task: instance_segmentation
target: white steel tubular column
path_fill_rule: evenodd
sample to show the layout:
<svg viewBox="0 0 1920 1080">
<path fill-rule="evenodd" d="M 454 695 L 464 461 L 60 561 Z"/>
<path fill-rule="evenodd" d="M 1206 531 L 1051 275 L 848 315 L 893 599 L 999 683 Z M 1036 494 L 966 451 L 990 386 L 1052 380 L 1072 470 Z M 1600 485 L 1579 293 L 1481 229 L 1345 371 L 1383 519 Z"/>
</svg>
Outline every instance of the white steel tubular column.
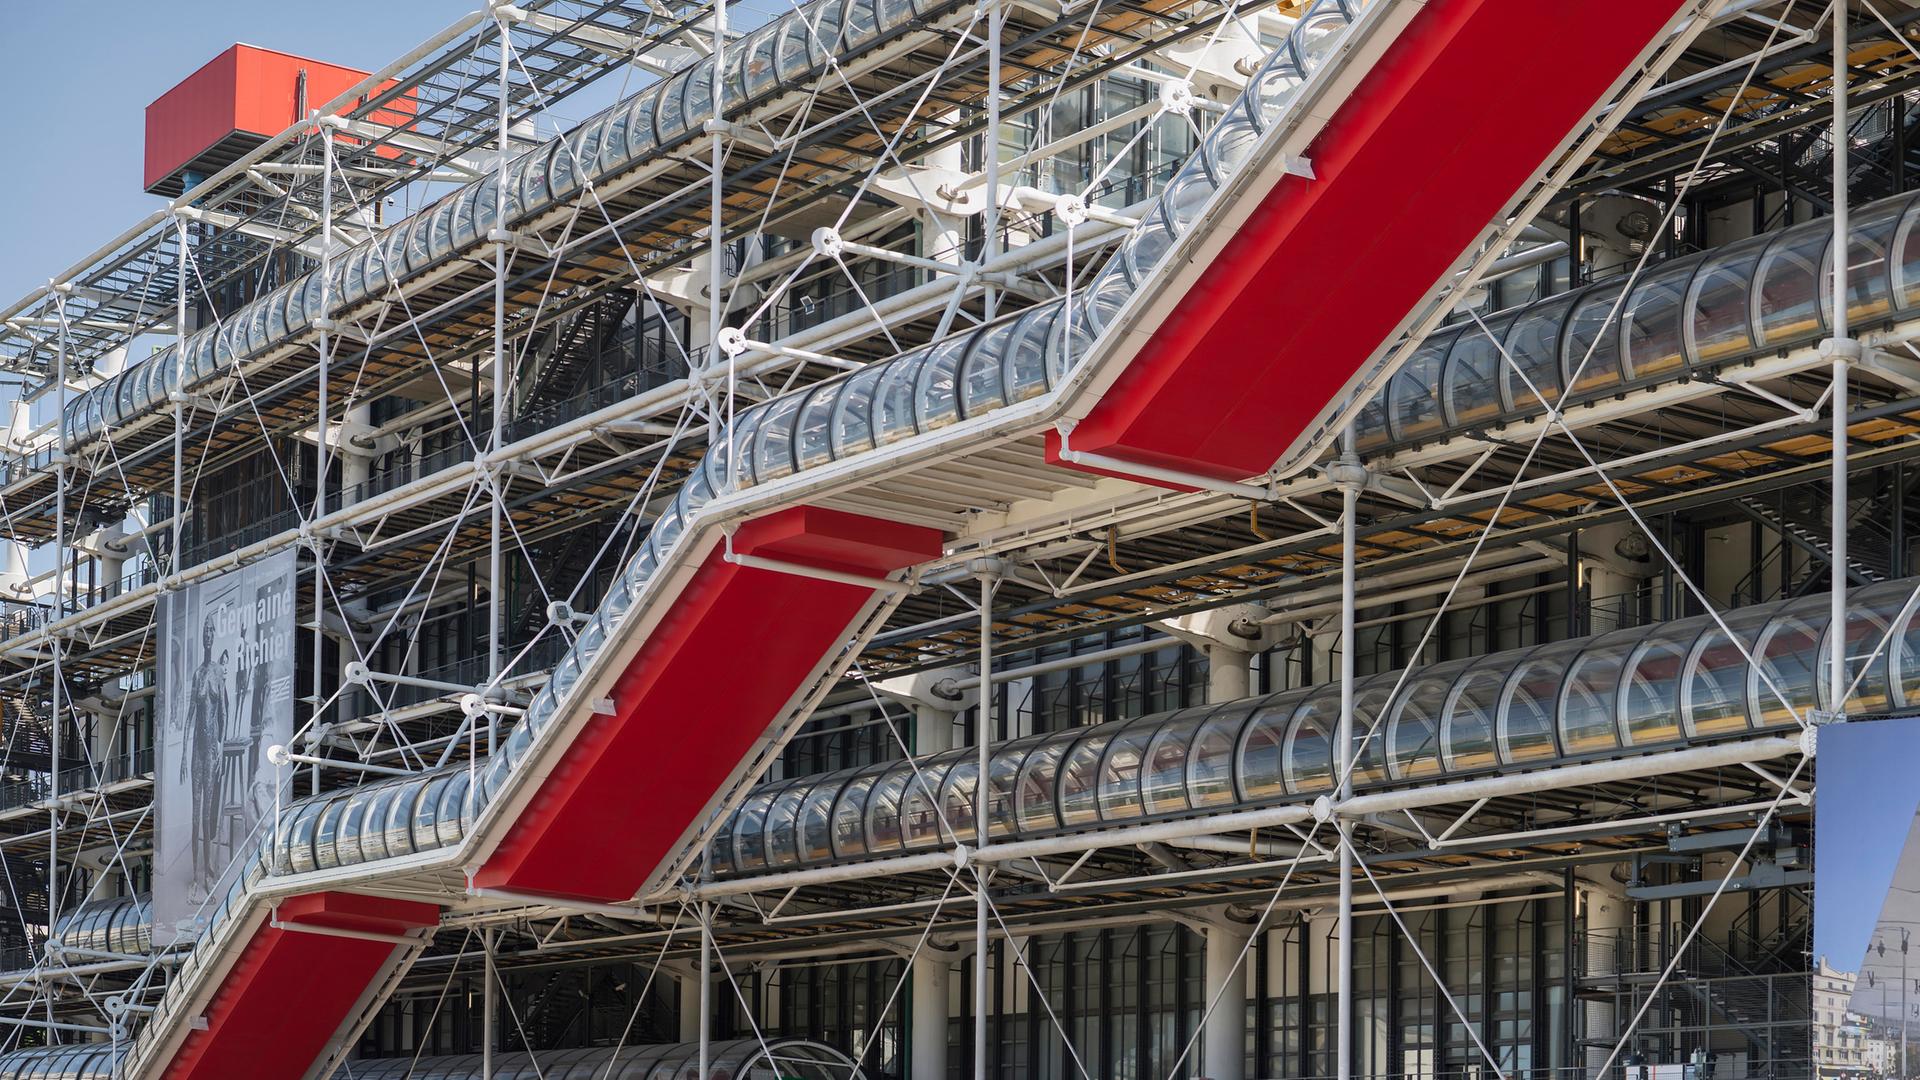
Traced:
<svg viewBox="0 0 1920 1080">
<path fill-rule="evenodd" d="M 910 1080 L 948 1080 L 948 996 L 949 966 L 946 954 L 923 944 L 911 961 L 910 1040 L 909 1044 Z"/>
<path fill-rule="evenodd" d="M 496 13 L 495 20 L 499 36 L 499 94 L 497 119 L 499 155 L 495 221 L 491 237 L 494 242 L 494 309 L 493 316 L 491 418 L 484 482 L 488 485 L 490 527 L 488 565 L 488 699 L 497 699 L 504 666 L 505 587 L 503 562 L 504 494 L 501 483 L 504 463 L 497 458 L 502 445 L 507 359 L 504 325 L 508 242 L 510 237 L 506 227 L 506 188 L 511 147 L 509 138 L 510 66 L 511 45 L 507 21 Z M 487 710 L 487 754 L 493 753 L 497 712 Z"/>
<path fill-rule="evenodd" d="M 1358 476 L 1349 475 L 1342 487 L 1342 550 L 1340 656 L 1340 703 L 1335 760 L 1338 785 L 1336 803 L 1352 797 L 1355 632 L 1356 628 L 1356 519 L 1360 484 Z M 1354 862 L 1349 819 L 1337 815 L 1334 823 L 1338 833 L 1340 865 L 1338 891 L 1336 970 L 1337 982 L 1336 1052 L 1337 1080 L 1351 1080 L 1353 1031 L 1352 1016 L 1352 919 Z M 1343 435 L 1343 462 L 1351 473 L 1358 469 L 1354 431 L 1350 426 Z"/>
<path fill-rule="evenodd" d="M 699 906 L 699 916 L 701 943 L 699 961 L 697 1003 L 698 1011 L 698 1076 L 704 1078 L 710 1075 L 712 1005 L 711 1001 L 713 940 L 712 935 L 712 903 L 703 900 Z"/>
<path fill-rule="evenodd" d="M 156 571 L 162 575 L 177 575 L 184 569 L 182 548 L 185 518 L 183 473 L 185 458 L 184 422 L 185 388 L 187 384 L 186 354 L 188 301 L 187 296 L 189 268 L 188 257 L 188 238 L 184 219 L 176 213 L 174 221 L 176 231 L 177 261 L 176 314 L 174 358 L 175 374 L 172 396 L 173 431 L 173 459 L 171 513 L 171 565 L 163 570 L 156 565 Z M 57 429 L 56 450 L 64 459 L 65 441 L 64 430 Z"/>
<path fill-rule="evenodd" d="M 54 596 L 53 615 L 57 621 L 66 615 L 68 538 L 67 533 L 67 493 L 68 477 L 63 428 L 67 402 L 69 332 L 66 311 L 67 285 L 54 288 L 58 331 L 56 370 L 55 454 L 58 467 L 56 486 Z M 67 705 L 64 681 L 64 635 L 52 635 L 49 642 L 52 671 L 52 711 L 49 739 L 50 789 L 54 797 L 49 802 L 47 925 L 50 932 L 58 925 L 60 914 L 59 838 L 62 799 L 65 793 L 61 784 L 63 712 Z M 46 1001 L 48 1023 L 53 1021 L 53 994 L 49 990 Z"/>
<path fill-rule="evenodd" d="M 490 926 L 482 931 L 483 952 L 482 1042 L 481 1059 L 483 1080 L 493 1080 L 493 1055 L 496 1022 L 495 1015 L 497 989 L 495 963 L 495 929 Z"/>
<path fill-rule="evenodd" d="M 711 97 L 715 122 L 710 125 L 710 189 L 708 333 L 708 365 L 712 364 L 719 340 L 725 297 L 722 288 L 726 250 L 723 211 L 724 185 L 724 144 L 719 128 L 723 117 L 720 106 L 724 102 L 725 46 L 727 19 L 725 0 L 714 0 L 713 12 Z M 698 1075 L 703 1080 L 710 1076 L 712 1013 L 712 903 L 703 900 L 699 908 L 701 941 L 699 981 Z M 703 879 L 710 877 L 711 848 L 702 852 Z M 729 413 L 734 386 L 729 382 Z M 728 457 L 729 469 L 735 459 Z"/>
<path fill-rule="evenodd" d="M 316 115 L 313 129 L 322 146 L 320 248 L 320 292 L 317 347 L 318 386 L 317 393 L 315 491 L 311 521 L 317 521 L 326 515 L 326 476 L 328 465 L 330 359 L 332 346 L 330 310 L 331 251 L 333 244 L 332 199 L 333 148 L 330 129 Z M 311 688 L 314 713 L 311 723 L 310 752 L 321 754 L 317 736 L 325 724 L 318 711 L 327 697 L 323 678 L 324 658 L 325 553 L 319 535 L 309 534 L 313 565 L 313 643 Z M 320 765 L 311 766 L 312 793 L 320 791 Z"/>
<path fill-rule="evenodd" d="M 978 571 L 980 584 L 979 605 L 979 661 L 981 685 L 975 733 L 978 759 L 975 806 L 975 847 L 984 850 L 988 843 L 989 819 L 989 790 L 995 693 L 992 678 L 992 608 L 997 577 L 989 564 L 982 564 Z M 986 863 L 975 861 L 976 917 L 974 1008 L 974 1074 L 977 1080 L 986 1080 L 988 1073 L 988 1030 L 990 1002 L 989 917 Z M 991 144 L 998 134 L 990 125 L 988 139 Z M 997 145 L 992 145 L 988 153 L 997 155 Z"/>
<path fill-rule="evenodd" d="M 1211 1012 L 1206 1016 L 1202 1049 L 1201 1074 L 1211 1080 L 1243 1080 L 1245 1069 L 1247 1018 L 1247 974 L 1253 954 L 1248 952 L 1249 966 L 1239 964 L 1250 935 L 1235 930 L 1224 912 L 1206 927 L 1202 1002 L 1211 1002 Z"/>
<path fill-rule="evenodd" d="M 1848 370 L 1860 347 L 1849 335 L 1848 292 L 1849 269 L 1848 126 L 1848 33 L 1846 0 L 1836 0 L 1833 16 L 1833 178 L 1832 337 L 1828 344 L 1832 364 L 1831 539 L 1831 608 L 1830 661 L 1831 711 L 1836 719 L 1844 712 L 1845 689 L 1848 685 L 1846 655 L 1846 611 L 1848 548 Z"/>
</svg>

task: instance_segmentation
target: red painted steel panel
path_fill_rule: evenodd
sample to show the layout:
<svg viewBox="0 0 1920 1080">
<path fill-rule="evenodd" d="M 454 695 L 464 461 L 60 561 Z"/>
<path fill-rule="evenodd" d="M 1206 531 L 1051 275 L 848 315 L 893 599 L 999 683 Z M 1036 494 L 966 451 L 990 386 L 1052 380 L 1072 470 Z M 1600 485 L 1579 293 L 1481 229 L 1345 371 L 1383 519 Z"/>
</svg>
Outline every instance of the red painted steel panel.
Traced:
<svg viewBox="0 0 1920 1080">
<path fill-rule="evenodd" d="M 615 685 L 614 715 L 598 718 L 574 740 L 478 876 L 479 885 L 573 898 L 615 902 L 632 897 L 666 857 L 812 671 L 837 644 L 872 593 L 863 587 L 727 563 L 719 549 L 710 554 Z M 748 523 L 735 534 L 735 551 L 876 576 L 936 557 L 942 537 L 933 530 L 814 508 L 797 508 Z"/>
<path fill-rule="evenodd" d="M 207 1028 L 190 1032 L 163 1075 L 168 1080 L 300 1080 L 398 947 L 389 943 L 309 933 L 262 924 L 245 946 L 203 1014 Z M 414 902 L 339 893 L 315 893 L 289 898 L 279 905 L 280 921 L 391 934 L 438 924 L 439 908 Z"/>
<path fill-rule="evenodd" d="M 1571 131 L 1582 125 L 1599 101 L 1678 9 L 1681 0 L 1429 0 L 1308 149 L 1317 178 L 1283 177 L 1070 437 L 1073 449 L 1235 481 L 1265 472 L 1283 455 Z M 1049 433 L 1049 457 L 1057 461 L 1058 435 Z"/>
<path fill-rule="evenodd" d="M 183 169 L 220 148 L 239 153 L 279 133 L 300 119 L 299 75 L 307 72 L 306 107 L 313 110 L 365 79 L 368 72 L 239 43 L 213 59 L 147 107 L 143 187 L 150 192 L 172 180 Z M 399 98 L 375 117 L 385 122 L 400 123 L 412 114 L 416 105 L 410 95 Z M 221 162 L 210 162 L 204 171 L 210 174 Z"/>
</svg>

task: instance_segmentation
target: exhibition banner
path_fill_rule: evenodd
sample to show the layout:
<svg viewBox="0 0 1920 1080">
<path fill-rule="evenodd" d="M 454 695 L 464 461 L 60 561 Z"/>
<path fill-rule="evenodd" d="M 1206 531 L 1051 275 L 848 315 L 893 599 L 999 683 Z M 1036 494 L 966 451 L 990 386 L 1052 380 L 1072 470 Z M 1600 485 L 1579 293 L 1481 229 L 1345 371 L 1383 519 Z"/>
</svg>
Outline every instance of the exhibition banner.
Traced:
<svg viewBox="0 0 1920 1080">
<path fill-rule="evenodd" d="M 235 860 L 253 850 L 256 830 L 272 813 L 276 769 L 266 760 L 269 746 L 289 743 L 293 728 L 296 554 L 292 549 L 163 595 L 159 607 L 154 926 L 156 941 L 163 943 L 197 930 L 241 871 Z"/>
</svg>

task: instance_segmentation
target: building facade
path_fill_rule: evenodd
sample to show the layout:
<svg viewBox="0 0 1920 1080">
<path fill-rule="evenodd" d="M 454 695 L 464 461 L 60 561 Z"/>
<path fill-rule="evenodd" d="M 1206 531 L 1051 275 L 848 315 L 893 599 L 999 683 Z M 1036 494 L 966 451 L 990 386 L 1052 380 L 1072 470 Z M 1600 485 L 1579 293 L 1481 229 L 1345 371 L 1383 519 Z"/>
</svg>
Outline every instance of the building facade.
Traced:
<svg viewBox="0 0 1920 1080">
<path fill-rule="evenodd" d="M 1920 711 L 1920 473 L 1920 200 L 1915 13 L 1724 0 L 1495 5 L 1436 0 L 1048 3 L 822 0 L 770 14 L 709 3 L 531 0 L 467 15 L 378 71 L 211 64 L 148 112 L 173 149 L 183 99 L 225 131 L 209 150 L 149 154 L 156 216 L 0 313 L 0 361 L 19 386 L 0 465 L 1 863 L 8 872 L 1 1077 L 708 1076 L 1514 1080 L 1896 1076 L 1899 1045 L 1849 1009 L 1854 976 L 1812 959 L 1813 794 L 1821 726 Z M 283 120 L 213 108 L 288 96 Z"/>
</svg>

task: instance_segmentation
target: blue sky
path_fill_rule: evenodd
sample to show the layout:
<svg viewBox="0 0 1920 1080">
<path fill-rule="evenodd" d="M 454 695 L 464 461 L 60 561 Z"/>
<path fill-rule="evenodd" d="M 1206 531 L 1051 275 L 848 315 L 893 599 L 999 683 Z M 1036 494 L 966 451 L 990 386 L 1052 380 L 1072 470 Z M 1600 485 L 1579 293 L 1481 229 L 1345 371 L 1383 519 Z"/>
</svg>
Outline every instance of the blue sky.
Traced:
<svg viewBox="0 0 1920 1080">
<path fill-rule="evenodd" d="M 143 112 L 148 103 L 237 40 L 365 69 L 378 67 L 480 4 L 474 0 L 333 0 L 320 7 L 250 0 L 108 0 L 94 4 L 7 3 L 0 27 L 0 98 L 11 106 L 0 115 L 0 146 L 6 146 L 7 166 L 0 169 L 0 308 L 119 234 L 162 202 L 142 191 Z"/>
<path fill-rule="evenodd" d="M 1908 719 L 1826 726 L 1819 731 L 1816 818 L 1815 954 L 1828 956 L 1835 967 L 1850 971 L 1865 951 L 1920 798 L 1920 720 Z"/>
</svg>

